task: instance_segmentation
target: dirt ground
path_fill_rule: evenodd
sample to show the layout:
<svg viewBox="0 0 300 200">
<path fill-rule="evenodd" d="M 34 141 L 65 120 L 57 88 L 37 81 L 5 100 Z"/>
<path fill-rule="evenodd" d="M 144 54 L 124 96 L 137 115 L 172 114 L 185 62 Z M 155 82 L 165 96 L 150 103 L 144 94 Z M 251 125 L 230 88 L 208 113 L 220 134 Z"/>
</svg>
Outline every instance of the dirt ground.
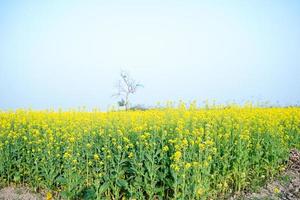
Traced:
<svg viewBox="0 0 300 200">
<path fill-rule="evenodd" d="M 284 172 L 273 181 L 268 183 L 257 192 L 253 193 L 247 193 L 243 195 L 239 195 L 238 197 L 234 196 L 228 199 L 233 200 L 300 200 L 300 152 L 294 149 L 291 152 L 288 165 L 287 170 Z M 0 200 L 38 200 L 47 199 L 44 194 L 39 193 L 35 193 L 24 187 L 6 187 L 1 189 L 0 190 Z"/>
<path fill-rule="evenodd" d="M 44 197 L 40 194 L 34 193 L 32 192 L 26 188 L 22 187 L 14 188 L 16 187 L 5 187 L 0 190 L 0 200 L 40 200 L 45 199 L 45 197 L 43 198 Z"/>
</svg>

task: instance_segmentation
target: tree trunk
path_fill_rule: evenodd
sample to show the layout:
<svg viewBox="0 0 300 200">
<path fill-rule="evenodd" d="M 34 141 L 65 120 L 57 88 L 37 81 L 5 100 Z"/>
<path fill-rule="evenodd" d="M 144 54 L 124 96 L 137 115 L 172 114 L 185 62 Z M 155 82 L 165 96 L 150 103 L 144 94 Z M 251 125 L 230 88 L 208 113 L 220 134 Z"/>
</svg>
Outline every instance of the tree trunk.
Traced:
<svg viewBox="0 0 300 200">
<path fill-rule="evenodd" d="M 126 94 L 125 105 L 126 112 L 129 108 L 128 109 L 129 104 L 129 99 L 128 94 Z"/>
</svg>

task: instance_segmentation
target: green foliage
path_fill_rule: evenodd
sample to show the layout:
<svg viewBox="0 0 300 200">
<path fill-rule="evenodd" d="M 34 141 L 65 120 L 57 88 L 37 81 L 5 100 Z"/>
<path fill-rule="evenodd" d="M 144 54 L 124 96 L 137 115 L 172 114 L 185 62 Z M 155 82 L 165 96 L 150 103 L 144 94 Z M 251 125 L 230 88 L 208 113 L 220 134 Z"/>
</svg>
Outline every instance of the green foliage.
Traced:
<svg viewBox="0 0 300 200">
<path fill-rule="evenodd" d="M 256 187 L 282 170 L 285 162 L 288 157 L 289 149 L 293 147 L 300 148 L 300 108 L 235 108 L 199 110 L 193 107 L 187 109 L 184 105 L 177 109 L 171 108 L 156 110 L 117 112 L 57 112 L 21 111 L 0 113 L 0 184 L 26 184 L 35 189 L 43 189 L 57 193 L 64 199 L 181 199 L 221 199 L 227 197 L 233 192 Z"/>
</svg>

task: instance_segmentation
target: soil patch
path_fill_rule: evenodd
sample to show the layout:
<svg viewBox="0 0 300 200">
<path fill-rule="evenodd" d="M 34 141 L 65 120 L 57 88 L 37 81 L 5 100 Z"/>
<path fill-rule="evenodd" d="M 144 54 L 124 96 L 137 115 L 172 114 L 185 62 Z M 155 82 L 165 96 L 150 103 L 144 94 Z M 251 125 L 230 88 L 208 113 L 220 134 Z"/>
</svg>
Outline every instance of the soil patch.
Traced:
<svg viewBox="0 0 300 200">
<path fill-rule="evenodd" d="M 0 189 L 0 200 L 39 200 L 46 199 L 40 194 L 35 193 L 24 187 L 13 187 L 9 186 L 11 187 L 7 187 Z"/>
</svg>

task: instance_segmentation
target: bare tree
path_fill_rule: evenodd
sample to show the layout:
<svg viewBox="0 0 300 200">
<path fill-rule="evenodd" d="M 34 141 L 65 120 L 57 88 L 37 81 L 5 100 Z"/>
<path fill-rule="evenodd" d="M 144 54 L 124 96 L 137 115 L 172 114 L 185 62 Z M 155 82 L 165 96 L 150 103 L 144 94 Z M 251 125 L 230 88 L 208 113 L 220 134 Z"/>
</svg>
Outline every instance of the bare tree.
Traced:
<svg viewBox="0 0 300 200">
<path fill-rule="evenodd" d="M 128 110 L 130 105 L 129 96 L 132 94 L 136 93 L 137 89 L 137 88 L 142 86 L 141 84 L 137 82 L 132 78 L 131 77 L 128 72 L 122 70 L 120 73 L 120 79 L 117 84 L 116 87 L 118 91 L 117 93 L 112 96 L 116 96 L 122 98 L 120 99 L 122 100 L 118 101 L 119 106 L 125 106 L 125 109 Z"/>
</svg>

